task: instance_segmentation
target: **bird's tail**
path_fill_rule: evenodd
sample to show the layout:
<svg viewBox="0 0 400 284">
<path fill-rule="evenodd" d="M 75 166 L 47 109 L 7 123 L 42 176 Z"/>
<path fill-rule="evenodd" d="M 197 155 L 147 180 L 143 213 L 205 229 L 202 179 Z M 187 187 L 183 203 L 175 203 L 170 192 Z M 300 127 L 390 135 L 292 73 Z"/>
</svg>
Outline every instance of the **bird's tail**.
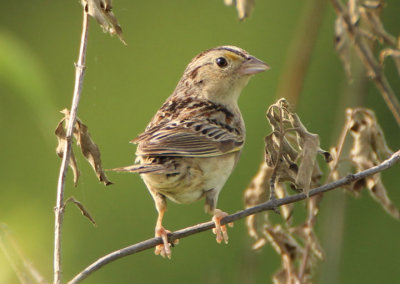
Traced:
<svg viewBox="0 0 400 284">
<path fill-rule="evenodd" d="M 146 173 L 169 173 L 170 171 L 165 166 L 158 164 L 135 164 L 137 165 L 132 165 L 124 167 L 109 169 L 108 170 L 108 171 L 127 172 L 143 174 Z"/>
</svg>

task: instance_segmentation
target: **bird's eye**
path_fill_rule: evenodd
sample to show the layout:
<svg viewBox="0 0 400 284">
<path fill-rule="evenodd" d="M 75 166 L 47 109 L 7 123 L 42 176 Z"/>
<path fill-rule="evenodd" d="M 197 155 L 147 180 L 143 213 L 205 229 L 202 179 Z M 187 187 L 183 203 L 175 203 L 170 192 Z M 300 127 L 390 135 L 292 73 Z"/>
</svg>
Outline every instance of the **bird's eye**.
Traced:
<svg viewBox="0 0 400 284">
<path fill-rule="evenodd" d="M 228 64 L 227 60 L 224 57 L 220 57 L 216 59 L 216 64 L 221 68 L 223 68 L 227 66 Z"/>
</svg>

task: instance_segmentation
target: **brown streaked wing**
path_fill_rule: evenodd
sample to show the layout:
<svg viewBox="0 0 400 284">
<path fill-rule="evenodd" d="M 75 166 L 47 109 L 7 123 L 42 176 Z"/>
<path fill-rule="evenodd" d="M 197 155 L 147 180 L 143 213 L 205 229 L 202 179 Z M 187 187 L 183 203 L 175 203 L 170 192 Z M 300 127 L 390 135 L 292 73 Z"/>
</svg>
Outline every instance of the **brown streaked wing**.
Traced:
<svg viewBox="0 0 400 284">
<path fill-rule="evenodd" d="M 231 152 L 235 152 L 240 150 L 244 143 L 243 138 L 235 132 L 227 129 L 218 125 L 201 125 L 200 122 L 190 121 L 191 127 L 185 127 L 186 123 L 181 124 L 169 123 L 157 129 L 151 128 L 140 135 L 134 142 L 139 143 L 137 150 L 136 155 L 141 156 L 173 156 L 200 157 L 219 156 Z M 198 127 L 200 125 L 203 127 Z"/>
</svg>

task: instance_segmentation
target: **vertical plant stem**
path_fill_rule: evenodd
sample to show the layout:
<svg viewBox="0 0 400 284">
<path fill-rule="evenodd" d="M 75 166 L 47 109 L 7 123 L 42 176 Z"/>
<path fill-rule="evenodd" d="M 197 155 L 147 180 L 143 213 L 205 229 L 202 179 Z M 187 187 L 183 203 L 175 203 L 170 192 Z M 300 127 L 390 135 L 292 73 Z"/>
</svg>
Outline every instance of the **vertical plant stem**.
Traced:
<svg viewBox="0 0 400 284">
<path fill-rule="evenodd" d="M 72 137 L 77 114 L 80 97 L 82 89 L 85 70 L 85 63 L 87 42 L 89 17 L 84 7 L 83 16 L 83 20 L 81 40 L 78 60 L 75 64 L 76 73 L 75 74 L 75 81 L 73 97 L 70 114 L 70 118 L 67 126 L 66 137 L 67 142 L 65 146 L 63 158 L 61 163 L 57 187 L 57 198 L 55 210 L 55 225 L 54 248 L 54 284 L 60 284 L 61 282 L 62 275 L 61 256 L 62 252 L 61 248 L 62 242 L 61 238 L 63 218 L 64 208 L 64 196 L 65 182 L 69 163 L 71 154 Z"/>
</svg>

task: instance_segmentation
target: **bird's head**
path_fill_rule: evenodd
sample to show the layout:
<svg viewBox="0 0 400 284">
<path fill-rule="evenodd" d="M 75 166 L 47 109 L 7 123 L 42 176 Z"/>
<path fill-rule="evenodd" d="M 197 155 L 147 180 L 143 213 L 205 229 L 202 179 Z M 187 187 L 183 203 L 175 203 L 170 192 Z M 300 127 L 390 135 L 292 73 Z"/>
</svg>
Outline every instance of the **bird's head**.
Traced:
<svg viewBox="0 0 400 284">
<path fill-rule="evenodd" d="M 227 104 L 236 103 L 241 91 L 245 87 L 248 82 L 249 78 L 253 75 L 269 69 L 268 65 L 242 49 L 234 46 L 220 46 L 203 52 L 196 56 L 189 64 L 186 69 L 181 83 L 190 82 L 192 86 L 200 89 L 200 95 L 209 100 L 220 103 Z"/>
</svg>

